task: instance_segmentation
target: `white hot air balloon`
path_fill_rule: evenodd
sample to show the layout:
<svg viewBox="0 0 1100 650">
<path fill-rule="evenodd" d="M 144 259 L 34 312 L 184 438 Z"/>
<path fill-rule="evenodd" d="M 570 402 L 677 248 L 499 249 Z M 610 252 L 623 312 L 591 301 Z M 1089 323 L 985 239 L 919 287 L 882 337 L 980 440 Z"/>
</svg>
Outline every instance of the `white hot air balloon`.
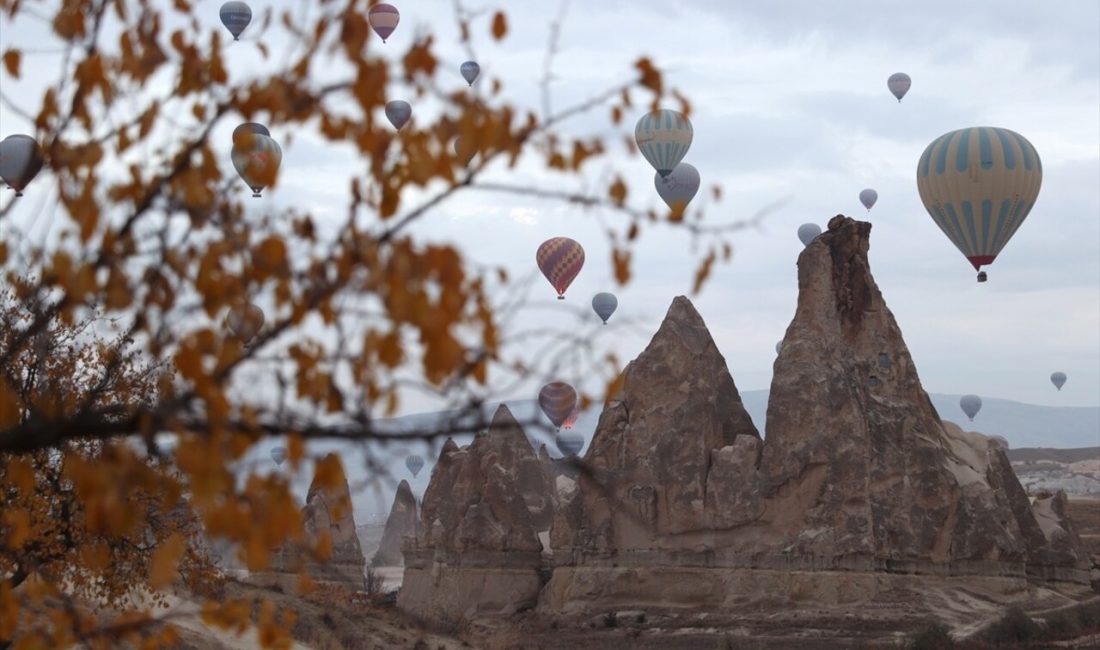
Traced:
<svg viewBox="0 0 1100 650">
<path fill-rule="evenodd" d="M 700 175 L 695 167 L 687 163 L 681 162 L 666 176 L 662 176 L 659 172 L 655 174 L 654 183 L 658 193 L 670 209 L 683 211 L 697 193 L 700 186 Z"/>
<path fill-rule="evenodd" d="M 668 177 L 685 156 L 693 140 L 693 128 L 687 117 L 677 111 L 663 109 L 645 114 L 636 125 L 635 135 L 637 145 L 642 154 L 657 171 L 660 176 Z"/>
</svg>

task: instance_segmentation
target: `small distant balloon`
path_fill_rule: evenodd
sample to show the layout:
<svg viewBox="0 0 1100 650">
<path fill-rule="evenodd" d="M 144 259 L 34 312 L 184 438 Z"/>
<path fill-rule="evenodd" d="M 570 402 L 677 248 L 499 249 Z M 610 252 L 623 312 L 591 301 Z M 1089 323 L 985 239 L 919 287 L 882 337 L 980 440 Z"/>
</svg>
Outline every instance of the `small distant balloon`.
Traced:
<svg viewBox="0 0 1100 650">
<path fill-rule="evenodd" d="M 560 428 L 578 403 L 578 397 L 574 388 L 565 382 L 555 381 L 543 386 L 538 396 L 539 405 L 544 413 L 556 427 Z"/>
<path fill-rule="evenodd" d="M 1063 372 L 1058 371 L 1051 374 L 1050 380 L 1055 387 L 1060 391 L 1062 387 L 1067 381 L 1067 375 Z"/>
<path fill-rule="evenodd" d="M 405 461 L 406 466 L 414 478 L 416 478 L 426 462 L 422 456 L 413 454 L 407 457 Z"/>
<path fill-rule="evenodd" d="M 685 156 L 693 140 L 693 128 L 687 117 L 679 112 L 667 109 L 661 109 L 647 114 L 640 119 L 636 126 L 635 134 L 638 147 L 642 154 L 657 171 L 661 177 L 668 177 Z"/>
<path fill-rule="evenodd" d="M 803 244 L 807 246 L 823 232 L 817 224 L 811 223 L 807 223 L 800 226 L 797 231 L 798 237 Z"/>
<path fill-rule="evenodd" d="M 22 196 L 22 191 L 40 171 L 43 165 L 44 161 L 40 147 L 35 139 L 29 136 L 20 134 L 13 134 L 0 141 L 0 177 L 16 192 L 15 196 Z"/>
<path fill-rule="evenodd" d="M 968 417 L 971 422 L 974 418 L 982 408 L 982 401 L 980 397 L 976 395 L 969 394 L 961 397 L 960 402 L 960 406 L 963 411 Z"/>
<path fill-rule="evenodd" d="M 385 106 L 385 114 L 387 118 L 398 131 L 407 123 L 411 116 L 411 106 L 408 102 L 401 100 L 389 101 Z"/>
<path fill-rule="evenodd" d="M 899 103 L 911 87 L 911 78 L 905 73 L 899 72 L 891 75 L 888 79 L 888 87 L 890 91 L 897 99 Z"/>
<path fill-rule="evenodd" d="M 869 211 L 877 201 L 878 195 L 876 190 L 868 188 L 861 191 L 859 195 L 859 199 L 863 206 Z"/>
<path fill-rule="evenodd" d="M 539 246 L 536 255 L 536 259 L 538 267 L 557 292 L 559 299 L 564 299 L 564 292 L 581 271 L 585 260 L 584 250 L 577 241 L 565 237 L 556 237 L 548 240 Z"/>
<path fill-rule="evenodd" d="M 666 177 L 656 172 L 654 181 L 657 192 L 669 207 L 674 210 L 684 210 L 697 193 L 700 186 L 700 176 L 698 170 L 690 164 L 681 162 Z"/>
<path fill-rule="evenodd" d="M 392 5 L 384 3 L 380 3 L 375 5 L 369 10 L 368 19 L 371 26 L 378 36 L 382 38 L 384 43 L 397 27 L 400 19 L 399 11 Z"/>
<path fill-rule="evenodd" d="M 616 296 L 607 292 L 596 293 L 592 300 L 592 306 L 597 315 L 600 317 L 605 326 L 607 321 L 616 310 L 618 302 Z"/>
<path fill-rule="evenodd" d="M 575 432 L 563 432 L 556 435 L 555 440 L 556 445 L 563 455 L 569 457 L 577 456 L 585 444 L 585 439 L 582 434 Z"/>
<path fill-rule="evenodd" d="M 261 330 L 265 320 L 264 313 L 258 306 L 251 304 L 247 304 L 231 308 L 224 323 L 234 335 L 238 337 L 247 345 Z"/>
<path fill-rule="evenodd" d="M 562 428 L 567 430 L 571 430 L 579 417 L 579 409 L 576 405 L 570 414 L 563 423 Z"/>
<path fill-rule="evenodd" d="M 280 467 L 287 458 L 287 448 L 280 446 L 272 449 L 271 452 L 271 456 L 275 463 Z"/>
<path fill-rule="evenodd" d="M 250 23 L 252 18 L 252 11 L 247 3 L 240 1 L 235 0 L 224 3 L 221 7 L 219 14 L 223 24 L 233 36 L 235 41 L 239 39 L 240 34 L 245 30 Z"/>
<path fill-rule="evenodd" d="M 460 72 L 462 76 L 468 83 L 471 86 L 480 74 L 480 67 L 478 63 L 474 61 L 466 61 L 460 65 Z"/>
<path fill-rule="evenodd" d="M 781 352 L 782 345 L 783 341 L 781 340 L 776 343 L 775 347 L 775 351 L 777 355 Z"/>
</svg>

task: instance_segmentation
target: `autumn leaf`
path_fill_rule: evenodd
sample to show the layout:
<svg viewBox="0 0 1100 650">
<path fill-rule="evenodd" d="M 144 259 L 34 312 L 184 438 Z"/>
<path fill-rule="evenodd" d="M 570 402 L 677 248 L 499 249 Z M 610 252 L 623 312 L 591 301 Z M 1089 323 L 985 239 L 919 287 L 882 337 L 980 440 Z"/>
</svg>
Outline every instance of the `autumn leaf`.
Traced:
<svg viewBox="0 0 1100 650">
<path fill-rule="evenodd" d="M 151 557 L 149 572 L 149 583 L 151 588 L 158 590 L 163 588 L 170 584 L 176 572 L 180 558 L 185 550 L 185 541 L 179 533 L 175 533 L 161 543 Z"/>
<path fill-rule="evenodd" d="M 627 194 L 627 187 L 621 178 L 616 178 L 615 182 L 609 187 L 609 195 L 616 206 L 624 206 Z"/>
<path fill-rule="evenodd" d="M 493 15 L 491 32 L 495 40 L 502 40 L 507 32 L 507 24 L 505 16 L 502 12 L 498 11 Z"/>
<path fill-rule="evenodd" d="M 8 49 L 3 55 L 3 64 L 9 75 L 17 79 L 19 78 L 20 74 L 21 52 L 16 49 Z"/>
</svg>

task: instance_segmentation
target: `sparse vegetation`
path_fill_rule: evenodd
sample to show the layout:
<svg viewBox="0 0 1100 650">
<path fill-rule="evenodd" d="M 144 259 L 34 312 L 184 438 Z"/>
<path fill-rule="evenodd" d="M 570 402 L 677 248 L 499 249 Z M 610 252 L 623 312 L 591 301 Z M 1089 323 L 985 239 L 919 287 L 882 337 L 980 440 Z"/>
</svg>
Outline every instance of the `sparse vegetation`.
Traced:
<svg viewBox="0 0 1100 650">
<path fill-rule="evenodd" d="M 1021 609 L 1015 606 L 1008 609 L 1002 617 L 983 635 L 984 639 L 996 648 L 1011 647 L 1020 643 L 1038 640 L 1042 633 L 1042 628 Z"/>
<path fill-rule="evenodd" d="M 377 572 L 374 566 L 367 566 L 365 576 L 365 592 L 370 596 L 382 593 L 384 586 L 384 576 Z"/>
<path fill-rule="evenodd" d="M 614 628 L 618 626 L 618 621 L 616 612 L 608 612 L 603 619 L 604 626 L 608 628 Z"/>
<path fill-rule="evenodd" d="M 925 625 L 910 636 L 906 647 L 910 650 L 951 650 L 959 647 L 946 626 L 936 620 Z"/>
</svg>

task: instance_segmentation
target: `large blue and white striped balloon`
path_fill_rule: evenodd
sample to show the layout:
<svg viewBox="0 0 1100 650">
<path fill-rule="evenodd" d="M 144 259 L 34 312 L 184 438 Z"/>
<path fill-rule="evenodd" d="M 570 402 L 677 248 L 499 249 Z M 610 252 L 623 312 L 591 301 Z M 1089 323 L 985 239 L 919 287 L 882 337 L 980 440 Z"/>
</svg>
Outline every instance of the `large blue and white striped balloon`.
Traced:
<svg viewBox="0 0 1100 650">
<path fill-rule="evenodd" d="M 1007 129 L 992 127 L 974 127 L 953 131 L 937 138 L 926 148 L 917 165 L 917 185 L 921 199 L 935 223 L 979 271 L 981 266 L 991 264 L 1028 215 L 1035 203 L 1042 182 L 1042 166 L 1035 148 L 1022 136 Z"/>
<path fill-rule="evenodd" d="M 682 160 L 690 147 L 693 137 L 693 128 L 687 117 L 676 111 L 664 109 L 645 114 L 637 124 L 635 132 L 637 145 L 642 154 L 662 177 L 667 177 Z"/>
</svg>

